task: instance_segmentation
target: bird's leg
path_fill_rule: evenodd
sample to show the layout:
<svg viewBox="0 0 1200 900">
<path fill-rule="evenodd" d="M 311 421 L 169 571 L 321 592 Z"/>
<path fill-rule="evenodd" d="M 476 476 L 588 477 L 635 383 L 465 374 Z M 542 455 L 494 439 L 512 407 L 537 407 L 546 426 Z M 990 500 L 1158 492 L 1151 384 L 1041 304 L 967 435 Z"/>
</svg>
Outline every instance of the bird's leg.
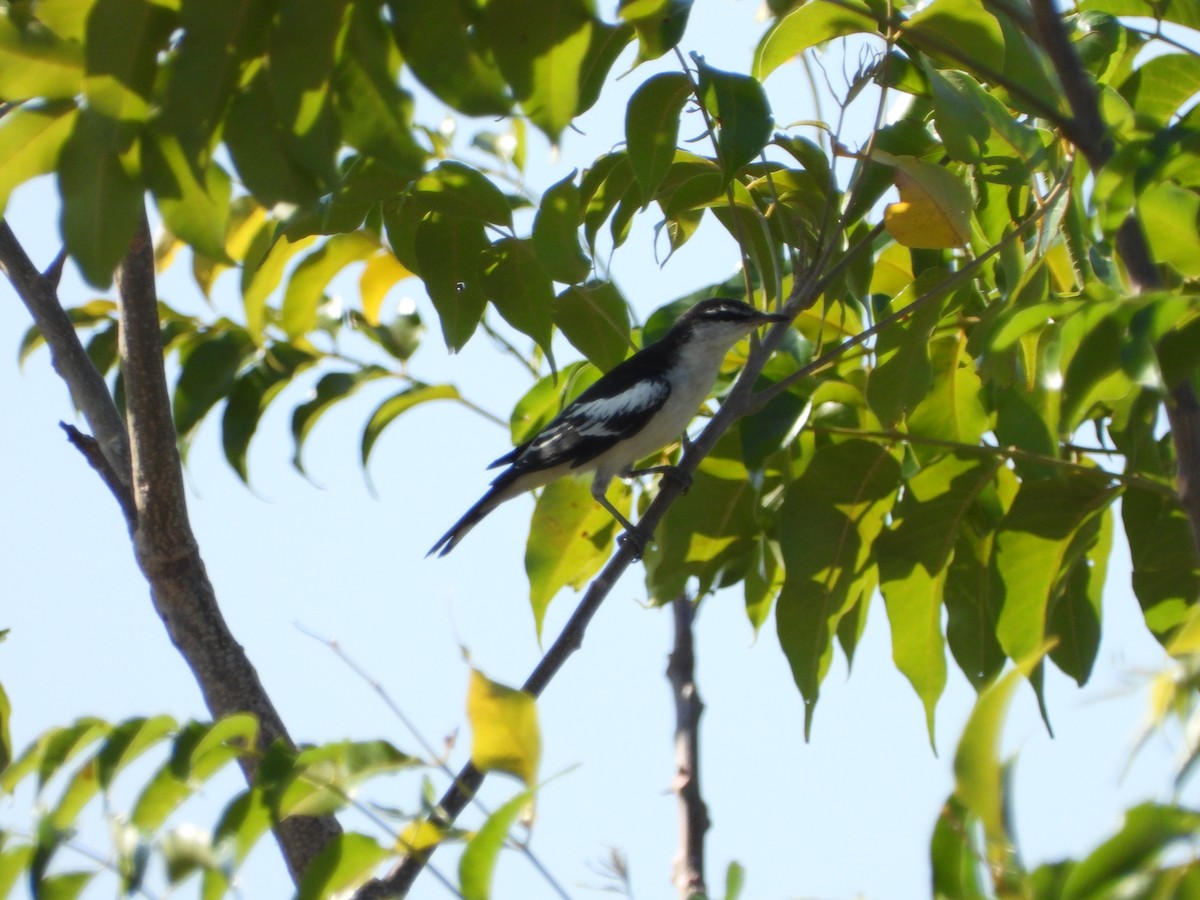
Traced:
<svg viewBox="0 0 1200 900">
<path fill-rule="evenodd" d="M 630 521 L 610 503 L 606 496 L 607 481 L 601 486 L 598 479 L 593 482 L 592 493 L 595 500 L 606 509 L 625 530 L 617 539 L 620 544 L 631 543 L 634 549 L 634 561 L 641 560 L 650 536 L 646 535 L 641 528 Z"/>
<path fill-rule="evenodd" d="M 645 475 L 658 474 L 665 478 L 673 481 L 680 487 L 681 493 L 687 493 L 692 483 L 692 477 L 674 465 L 661 465 L 638 469 L 629 469 L 620 474 L 622 478 L 630 478 Z"/>
</svg>

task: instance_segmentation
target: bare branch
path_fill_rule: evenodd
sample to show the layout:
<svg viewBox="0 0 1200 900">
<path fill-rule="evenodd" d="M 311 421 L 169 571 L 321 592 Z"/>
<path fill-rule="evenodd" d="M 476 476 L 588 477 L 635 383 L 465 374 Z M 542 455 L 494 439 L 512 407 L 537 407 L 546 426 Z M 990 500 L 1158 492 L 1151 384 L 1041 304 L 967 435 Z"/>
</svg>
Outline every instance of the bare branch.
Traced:
<svg viewBox="0 0 1200 900">
<path fill-rule="evenodd" d="M 285 728 L 243 650 L 229 630 L 221 614 L 190 525 L 181 466 L 167 388 L 160 337 L 152 240 L 144 214 L 117 275 L 120 315 L 119 348 L 126 389 L 136 520 L 133 536 L 135 556 L 151 588 L 152 600 L 171 638 L 193 672 L 214 718 L 249 711 L 260 721 L 260 744 L 263 748 L 280 739 L 291 744 Z M 289 818 L 279 824 L 275 832 L 294 879 L 298 879 L 315 855 L 339 829 L 335 819 Z M 256 759 L 242 758 L 248 779 L 254 778 Z"/>
<path fill-rule="evenodd" d="M 10 281 L 31 315 L 49 349 L 53 367 L 66 384 L 76 407 L 81 411 L 108 464 L 126 495 L 131 484 L 129 447 L 124 423 L 103 377 L 89 358 L 70 319 L 57 298 L 57 286 L 62 267 L 61 254 L 43 275 L 32 263 L 6 221 L 0 220 L 0 269 Z M 119 497 L 123 507 L 128 505 L 127 500 Z"/>
<path fill-rule="evenodd" d="M 122 484 L 117 474 L 112 468 L 102 451 L 99 442 L 93 437 L 82 432 L 70 424 L 60 421 L 59 425 L 67 435 L 68 440 L 80 452 L 110 490 L 120 505 L 128 526 L 131 532 L 136 525 L 136 508 L 128 486 Z"/>
<path fill-rule="evenodd" d="M 1096 90 L 1069 39 L 1053 0 L 1034 0 L 1032 7 L 1039 37 L 1062 83 L 1072 110 L 1075 128 L 1067 135 L 1077 143 L 1094 171 L 1098 171 L 1107 163 L 1113 152 L 1112 140 L 1100 114 Z M 1171 388 L 1165 407 L 1176 452 L 1177 466 L 1176 478 L 1182 507 L 1189 520 L 1195 545 L 1200 553 L 1200 403 L 1188 379 Z M 1162 288 L 1163 281 L 1141 224 L 1131 211 L 1116 233 L 1116 249 L 1137 292 Z"/>
<path fill-rule="evenodd" d="M 685 594 L 672 601 L 674 624 L 674 643 L 666 672 L 672 691 L 676 713 L 676 724 L 674 737 L 676 772 L 672 788 L 678 798 L 679 822 L 679 849 L 674 863 L 673 880 L 681 900 L 708 896 L 704 868 L 705 836 L 711 824 L 707 808 L 700 791 L 699 770 L 699 722 L 704 708 L 695 679 L 695 658 L 693 628 L 695 607 Z"/>
</svg>

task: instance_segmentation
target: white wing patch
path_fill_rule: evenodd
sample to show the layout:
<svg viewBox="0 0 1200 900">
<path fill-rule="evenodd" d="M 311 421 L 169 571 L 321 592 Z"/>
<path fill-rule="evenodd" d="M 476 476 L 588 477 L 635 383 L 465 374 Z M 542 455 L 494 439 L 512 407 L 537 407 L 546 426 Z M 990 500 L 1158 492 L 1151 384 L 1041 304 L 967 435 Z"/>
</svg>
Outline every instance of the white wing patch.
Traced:
<svg viewBox="0 0 1200 900">
<path fill-rule="evenodd" d="M 670 391 L 669 385 L 658 380 L 640 382 L 613 396 L 600 398 L 581 404 L 570 410 L 570 417 L 580 435 L 600 436 L 624 433 L 628 430 L 630 418 L 642 414 L 649 414 L 658 409 Z"/>
</svg>

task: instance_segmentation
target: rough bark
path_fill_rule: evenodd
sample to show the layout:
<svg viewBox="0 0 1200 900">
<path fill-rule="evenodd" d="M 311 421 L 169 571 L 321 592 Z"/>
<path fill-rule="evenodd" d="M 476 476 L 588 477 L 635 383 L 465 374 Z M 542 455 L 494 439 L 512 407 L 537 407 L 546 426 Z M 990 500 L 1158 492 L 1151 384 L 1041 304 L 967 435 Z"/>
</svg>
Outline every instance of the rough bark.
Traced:
<svg viewBox="0 0 1200 900">
<path fill-rule="evenodd" d="M 705 837 L 710 825 L 708 810 L 700 789 L 699 742 L 699 723 L 704 708 L 695 679 L 694 623 L 695 607 L 685 595 L 673 600 L 674 645 L 668 661 L 667 673 L 676 711 L 676 724 L 674 738 L 675 776 L 672 788 L 677 797 L 679 847 L 673 866 L 673 882 L 681 900 L 708 896 L 705 875 Z"/>
</svg>

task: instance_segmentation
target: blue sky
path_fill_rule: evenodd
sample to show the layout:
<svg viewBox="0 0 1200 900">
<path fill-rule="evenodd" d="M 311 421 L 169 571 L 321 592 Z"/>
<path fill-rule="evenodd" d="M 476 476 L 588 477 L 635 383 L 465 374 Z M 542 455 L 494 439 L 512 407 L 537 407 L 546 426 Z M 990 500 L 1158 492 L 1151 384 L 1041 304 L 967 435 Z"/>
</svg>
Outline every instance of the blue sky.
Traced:
<svg viewBox="0 0 1200 900">
<path fill-rule="evenodd" d="M 487 519 L 447 559 L 423 559 L 426 548 L 487 486 L 486 464 L 509 448 L 507 431 L 456 405 L 435 403 L 406 413 L 382 438 L 372 457 L 373 498 L 357 465 L 360 428 L 388 387 L 380 386 L 335 409 L 318 425 L 305 450 L 310 482 L 292 470 L 288 416 L 305 391 L 290 388 L 267 413 L 250 454 L 251 492 L 223 462 L 216 423 L 206 423 L 192 449 L 188 477 L 193 524 L 223 609 L 298 741 L 383 737 L 414 753 L 416 744 L 362 680 L 296 625 L 334 638 L 382 684 L 435 745 L 459 730 L 449 761 L 456 769 L 467 755 L 464 702 L 468 669 L 460 648 L 492 678 L 519 685 L 539 657 L 522 564 L 531 498 L 516 499 Z M 956 669 L 938 711 L 937 757 L 930 751 L 920 702 L 891 664 L 886 614 L 877 599 L 851 677 L 839 656 L 824 685 L 810 744 L 803 741 L 803 708 L 769 621 L 756 641 L 735 590 L 705 600 L 698 619 L 698 678 L 704 701 L 702 779 L 714 826 L 708 840 L 710 885 L 718 886 L 731 859 L 747 867 L 746 898 L 911 898 L 929 896 L 928 841 L 940 805 L 952 788 L 952 751 L 975 695 Z M 193 682 L 153 612 L 116 504 L 56 427 L 73 410 L 43 350 L 18 371 L 15 350 L 29 318 L 6 282 L 0 286 L 0 389 L 6 420 L 0 487 L 0 567 L 7 581 L 0 625 L 12 631 L 0 648 L 0 678 L 13 701 L 13 740 L 20 747 L 47 727 L 87 713 L 113 720 L 139 714 L 206 715 Z M 541 700 L 545 776 L 557 775 L 540 795 L 532 848 L 574 898 L 605 882 L 593 869 L 615 847 L 627 854 L 638 898 L 669 897 L 676 815 L 671 786 L 673 710 L 664 673 L 671 635 L 670 612 L 645 608 L 640 568 L 634 566 L 605 602 L 584 643 Z M 1146 631 L 1128 585 L 1128 558 L 1119 529 L 1105 602 L 1104 638 L 1092 682 L 1082 691 L 1051 671 L 1047 691 L 1057 738 L 1047 737 L 1029 690 L 1019 692 L 1005 743 L 1020 754 L 1016 772 L 1017 829 L 1027 864 L 1083 852 L 1116 827 L 1118 811 L 1138 798 L 1169 795 L 1172 746 L 1154 740 L 1122 779 L 1133 735 L 1147 708 L 1146 680 L 1165 658 Z M 713 220 L 663 268 L 653 259 L 653 216 L 646 215 L 613 260 L 612 274 L 641 318 L 663 303 L 733 272 L 736 254 Z M 456 357 L 445 354 L 428 299 L 414 280 L 391 293 L 388 305 L 412 298 L 432 328 L 411 367 L 424 381 L 450 380 L 475 402 L 504 417 L 528 386 L 528 374 L 479 335 Z M 532 137 L 528 180 L 543 188 L 611 146 L 622 132 L 624 98 L 658 67 L 635 69 L 568 135 L 556 160 Z M 721 68 L 746 70 L 761 28 L 750 0 L 698 3 L 684 46 Z M 5 215 L 39 266 L 58 249 L 53 186 L 45 181 L 17 191 Z M 799 66 L 776 71 L 767 84 L 778 124 L 815 117 Z M 243 897 L 285 896 L 285 877 L 274 846 L 264 841 L 244 875 Z M 548 892 L 524 858 L 508 852 L 496 874 L 496 898 L 543 896 Z M 161 281 L 162 299 L 191 311 L 204 305 L 181 258 Z M 239 782 L 231 770 L 182 817 L 209 827 Z M 370 795 L 384 803 L 411 809 L 419 796 L 416 780 L 400 778 L 376 784 Z M 575 604 L 569 592 L 552 603 L 544 631 L 551 639 Z M 71 306 L 94 297 L 69 266 L 60 295 Z M 219 311 L 237 314 L 236 277 L 226 274 L 214 300 Z M 518 790 L 515 782 L 492 777 L 483 793 L 493 808 Z M 0 824 L 29 823 L 28 795 L 0 809 Z M 413 896 L 442 898 L 447 892 L 426 877 Z M 80 842 L 103 851 L 107 840 L 99 827 Z M 434 864 L 452 874 L 455 853 L 437 854 Z M 417 117 L 436 125 L 441 112 L 423 105 Z M 837 85 L 842 62 L 831 55 L 830 78 Z M 699 134 L 701 124 L 686 121 L 680 136 Z M 460 130 L 498 126 L 460 121 Z M 560 365 L 578 356 L 564 345 Z"/>
</svg>

